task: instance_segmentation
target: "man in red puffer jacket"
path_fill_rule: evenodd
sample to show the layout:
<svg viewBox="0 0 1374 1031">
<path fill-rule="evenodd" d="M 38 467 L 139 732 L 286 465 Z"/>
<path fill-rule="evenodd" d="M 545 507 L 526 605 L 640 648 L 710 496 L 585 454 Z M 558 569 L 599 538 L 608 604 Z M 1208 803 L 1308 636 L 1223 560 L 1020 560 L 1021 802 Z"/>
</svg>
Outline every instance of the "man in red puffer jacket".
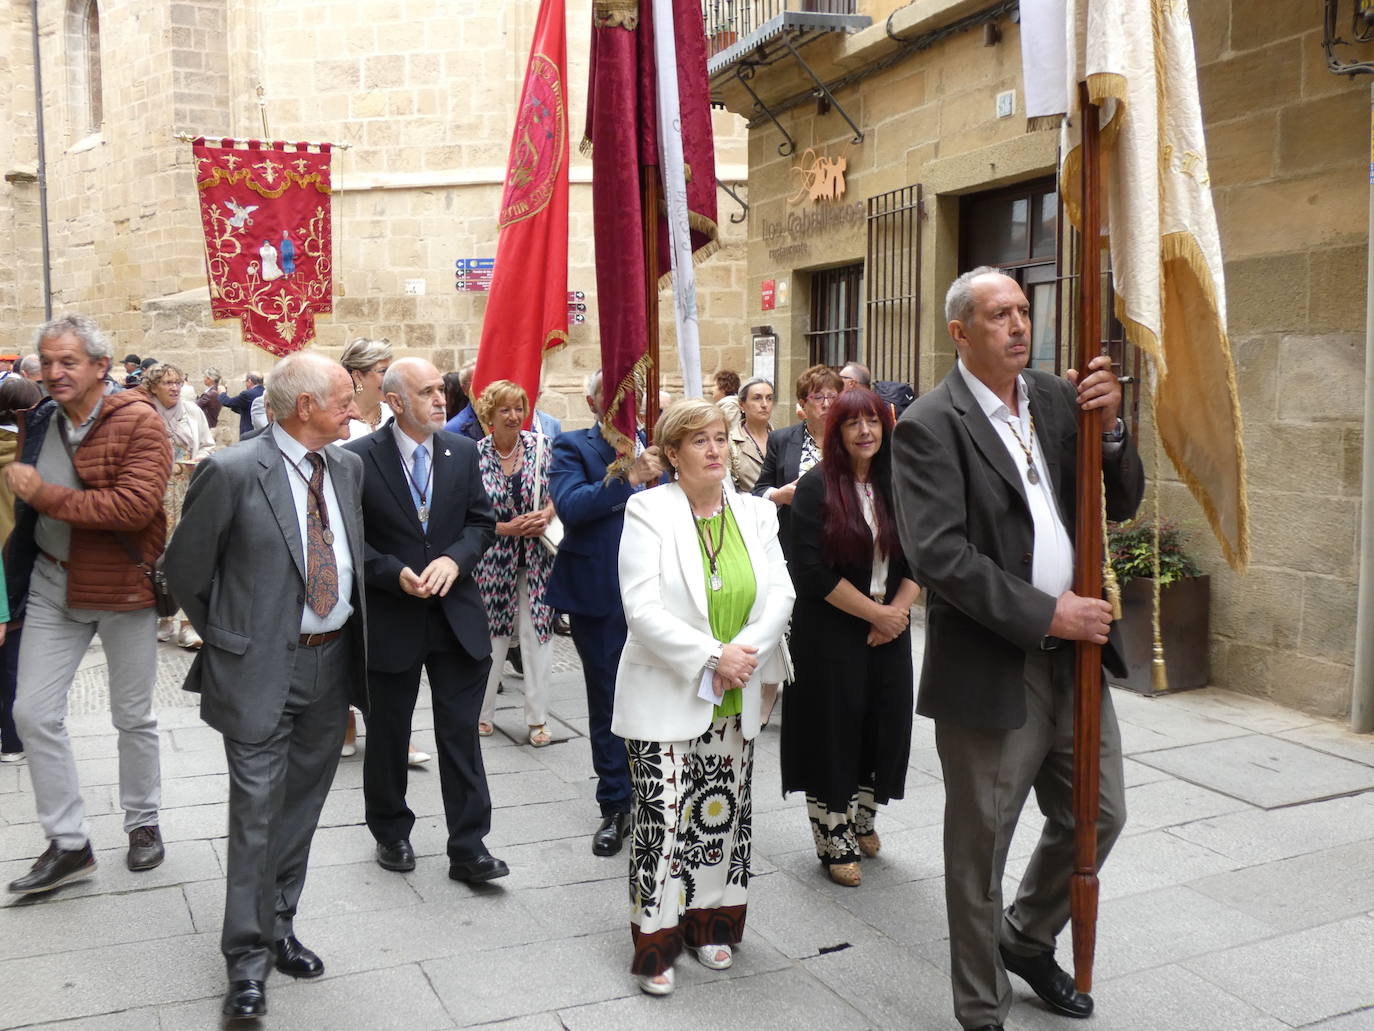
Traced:
<svg viewBox="0 0 1374 1031">
<path fill-rule="evenodd" d="M 108 660 L 111 715 L 119 734 L 120 794 L 129 841 L 127 864 L 132 871 L 153 869 L 165 856 L 158 826 L 160 779 L 158 735 L 151 703 L 157 665 L 154 596 L 147 572 L 163 551 L 167 529 L 163 503 L 172 457 L 166 427 L 144 392 L 109 392 L 110 344 L 89 317 L 68 314 L 42 326 L 37 335 L 43 375 L 50 397 L 25 414 L 19 430 L 19 459 L 3 471 L 16 499 L 16 526 L 5 552 L 11 617 L 24 619 L 14 717 L 27 751 L 38 819 L 50 844 L 28 873 L 9 884 L 10 892 L 35 895 L 90 874 L 96 865 L 65 722 L 71 680 L 97 629 Z"/>
</svg>

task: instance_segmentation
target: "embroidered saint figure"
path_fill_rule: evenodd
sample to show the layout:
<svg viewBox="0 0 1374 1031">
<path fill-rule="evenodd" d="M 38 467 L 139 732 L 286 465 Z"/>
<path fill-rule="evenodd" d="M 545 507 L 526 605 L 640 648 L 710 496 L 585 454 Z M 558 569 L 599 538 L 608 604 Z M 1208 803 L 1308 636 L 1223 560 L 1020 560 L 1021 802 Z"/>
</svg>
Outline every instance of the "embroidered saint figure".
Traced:
<svg viewBox="0 0 1374 1031">
<path fill-rule="evenodd" d="M 277 263 L 278 255 L 277 251 L 268 240 L 263 240 L 258 252 L 261 258 L 262 270 L 261 274 L 264 281 L 272 281 L 281 278 L 283 274 Z"/>
<path fill-rule="evenodd" d="M 295 271 L 295 248 L 288 231 L 284 231 L 280 243 L 280 253 L 282 273 L 286 276 L 292 276 Z"/>
</svg>

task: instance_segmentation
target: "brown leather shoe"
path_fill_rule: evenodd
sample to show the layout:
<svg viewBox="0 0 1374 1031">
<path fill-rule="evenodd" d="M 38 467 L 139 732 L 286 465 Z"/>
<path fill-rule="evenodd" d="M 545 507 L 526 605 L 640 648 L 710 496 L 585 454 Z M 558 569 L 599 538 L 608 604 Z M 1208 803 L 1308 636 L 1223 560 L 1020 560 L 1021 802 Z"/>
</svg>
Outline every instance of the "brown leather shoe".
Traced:
<svg viewBox="0 0 1374 1031">
<path fill-rule="evenodd" d="M 126 861 L 129 870 L 137 872 L 154 869 L 162 863 L 165 857 L 165 850 L 157 824 L 135 828 L 129 835 L 129 848 Z"/>
<path fill-rule="evenodd" d="M 861 871 L 859 862 L 854 862 L 828 865 L 827 871 L 832 881 L 843 886 L 856 887 L 861 883 Z"/>
<path fill-rule="evenodd" d="M 61 850 L 55 842 L 51 842 L 45 851 L 34 863 L 29 873 L 11 882 L 7 887 L 10 892 L 18 894 L 38 894 L 52 890 L 63 884 L 89 876 L 97 866 L 89 841 L 78 849 Z"/>
</svg>

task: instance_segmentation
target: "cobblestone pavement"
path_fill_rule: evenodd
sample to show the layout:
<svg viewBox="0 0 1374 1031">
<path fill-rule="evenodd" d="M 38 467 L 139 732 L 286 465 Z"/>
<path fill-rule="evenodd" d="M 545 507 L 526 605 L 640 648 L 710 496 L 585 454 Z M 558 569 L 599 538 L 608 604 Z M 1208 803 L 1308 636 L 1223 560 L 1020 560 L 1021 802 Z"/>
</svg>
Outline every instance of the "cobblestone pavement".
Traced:
<svg viewBox="0 0 1374 1031">
<path fill-rule="evenodd" d="M 410 777 L 418 868 L 405 876 L 379 870 L 362 817 L 360 756 L 342 762 L 316 838 L 297 931 L 326 961 L 326 976 L 314 982 L 270 981 L 268 1029 L 439 1029 L 480 1026 L 535 1031 L 555 1029 L 952 1029 L 941 844 L 943 791 L 930 723 L 916 720 L 906 794 L 879 818 L 884 851 L 864 864 L 863 887 L 848 890 L 828 882 L 816 861 L 801 801 L 778 792 L 778 718 L 757 741 L 753 857 L 748 930 L 732 970 L 711 973 L 686 956 L 678 965 L 678 991 L 664 1000 L 642 996 L 629 975 L 625 859 L 592 857 L 588 840 L 597 820 L 581 677 L 570 642 L 559 637 L 551 706 L 555 745 L 537 751 L 524 742 L 519 678 L 509 677 L 497 712 L 498 733 L 483 744 L 495 809 L 488 845 L 511 865 L 511 877 L 476 889 L 447 880 L 438 778 L 432 764 Z M 1116 691 L 1126 755 L 1130 823 L 1103 873 L 1092 1031 L 1280 1031 L 1285 1028 L 1374 1029 L 1374 740 L 1255 698 L 1212 689 L 1150 699 Z M 226 777 L 221 743 L 179 687 L 191 653 L 163 645 L 156 691 L 162 744 L 165 865 L 142 875 L 124 869 L 116 742 L 105 711 L 103 658 L 96 645 L 76 677 L 69 721 L 100 866 L 95 876 L 39 900 L 11 902 L 0 913 L 0 1026 L 88 1031 L 171 1031 L 217 1027 L 224 972 L 217 942 L 222 908 Z M 18 877 L 42 848 L 25 764 L 0 766 L 0 879 Z M 1069 1029 L 1014 979 L 1010 1031 Z M 1041 824 L 1032 802 L 1011 847 L 1006 889 L 1014 888 Z M 432 716 L 425 693 L 414 724 L 417 745 L 432 747 Z M 1072 962 L 1066 934 L 1058 958 Z"/>
</svg>

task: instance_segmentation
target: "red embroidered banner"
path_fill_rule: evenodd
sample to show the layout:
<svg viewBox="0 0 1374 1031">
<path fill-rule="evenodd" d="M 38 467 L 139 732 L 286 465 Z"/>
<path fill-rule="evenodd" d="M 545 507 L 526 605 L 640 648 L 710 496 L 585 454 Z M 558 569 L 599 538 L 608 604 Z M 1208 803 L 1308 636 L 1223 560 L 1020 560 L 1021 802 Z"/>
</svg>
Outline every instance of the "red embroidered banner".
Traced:
<svg viewBox="0 0 1374 1031">
<path fill-rule="evenodd" d="M 253 141 L 208 143 L 201 137 L 193 143 L 213 318 L 241 320 L 244 339 L 280 357 L 297 350 L 314 338 L 314 315 L 333 311 L 330 203 L 330 146 Z"/>
<path fill-rule="evenodd" d="M 511 144 L 506 182 L 498 220 L 499 236 L 471 392 L 473 399 L 493 380 L 509 379 L 523 386 L 529 398 L 528 424 L 538 399 L 543 353 L 567 342 L 568 319 L 568 123 L 565 82 L 566 53 L 564 0 L 542 0 L 536 25 Z"/>
</svg>

